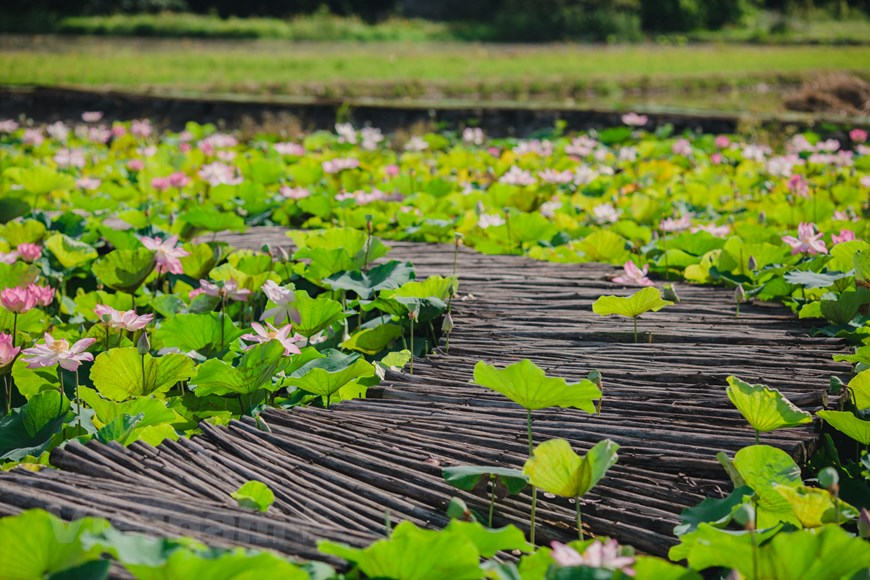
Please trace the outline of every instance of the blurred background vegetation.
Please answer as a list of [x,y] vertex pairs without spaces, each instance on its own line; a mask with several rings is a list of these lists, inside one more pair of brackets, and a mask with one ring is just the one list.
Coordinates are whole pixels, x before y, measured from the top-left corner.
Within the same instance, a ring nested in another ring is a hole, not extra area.
[[870,0],[407,0],[79,0],[4,0],[0,9],[0,32],[255,39],[384,41],[395,40],[445,40],[507,42],[575,41],[586,42],[636,42],[653,39],[675,42],[700,41],[848,43],[861,44],[870,42]]

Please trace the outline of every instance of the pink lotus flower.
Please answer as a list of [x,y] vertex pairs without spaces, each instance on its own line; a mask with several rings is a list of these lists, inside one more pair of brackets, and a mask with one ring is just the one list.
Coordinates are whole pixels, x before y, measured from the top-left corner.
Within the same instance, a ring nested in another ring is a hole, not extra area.
[[32,297],[36,305],[47,306],[53,302],[55,295],[54,289],[49,286],[40,286],[32,283],[27,286],[27,291]]
[[84,122],[91,123],[99,122],[103,117],[103,112],[99,111],[86,111],[81,114],[81,117]]
[[395,177],[399,175],[400,169],[398,165],[394,164],[389,164],[384,169],[385,174],[389,177]]
[[171,185],[168,177],[158,177],[151,180],[151,186],[159,192],[163,192],[167,190]]
[[290,333],[292,329],[292,325],[288,324],[279,329],[268,323],[266,325],[268,329],[258,323],[254,322],[250,325],[255,332],[247,334],[240,337],[244,340],[253,343],[245,346],[247,351],[256,345],[266,343],[272,340],[278,340],[285,347],[284,355],[299,354],[301,351],[295,343],[306,339],[302,335],[298,334],[291,337]]
[[584,566],[598,569],[617,570],[630,577],[635,575],[635,571],[630,567],[634,565],[634,557],[619,556],[619,543],[615,540],[608,540],[607,542],[595,541],[587,547],[586,551],[581,555],[574,549],[558,542],[552,542],[552,556],[557,565],[565,567]]
[[332,160],[324,161],[322,164],[323,171],[328,174],[334,174],[342,171],[356,168],[360,166],[359,160],[352,158],[337,158]]
[[809,194],[809,185],[805,177],[800,174],[794,174],[787,180],[787,187],[789,191],[800,197],[807,197]]
[[200,286],[207,295],[217,297],[223,300],[229,299],[243,302],[247,301],[251,294],[250,290],[238,287],[238,283],[235,279],[231,278],[219,285],[210,283],[206,280],[200,280]]
[[713,153],[710,157],[710,161],[715,165],[718,165],[722,163],[724,158],[723,157],[721,153],[715,152],[717,153]]
[[5,308],[10,311],[18,314],[22,314],[32,309],[36,304],[36,297],[25,287],[16,287],[12,288],[7,288],[0,292],[0,303]]
[[690,142],[686,139],[677,139],[672,145],[671,149],[673,153],[677,155],[688,156],[692,155],[693,150]]
[[527,186],[534,185],[537,181],[532,175],[531,173],[516,166],[513,166],[499,178],[499,183],[520,186]]
[[127,168],[132,171],[141,171],[144,167],[144,162],[140,159],[132,159],[127,162]]
[[20,347],[14,347],[13,342],[14,340],[12,336],[4,333],[0,333],[0,367],[4,367],[13,362],[20,350]]
[[792,247],[792,254],[804,253],[813,254],[827,254],[827,249],[825,243],[822,239],[823,233],[816,233],[816,226],[812,223],[801,223],[798,227],[798,237],[788,236],[783,236],[781,240]]
[[640,115],[633,112],[630,112],[625,114],[620,118],[625,125],[639,127],[647,124],[649,118],[645,115]]
[[93,361],[93,355],[84,351],[96,341],[95,337],[78,340],[74,345],[70,346],[68,341],[64,339],[56,340],[47,332],[44,336],[45,344],[35,346],[22,351],[23,359],[27,364],[29,368],[38,368],[52,366],[59,364],[61,368],[70,371],[76,371],[83,361]]
[[647,275],[649,266],[645,264],[642,269],[638,268],[636,264],[630,260],[624,263],[624,274],[613,278],[612,281],[616,283],[631,286],[654,286],[654,283],[646,277]]
[[33,263],[41,257],[42,253],[42,248],[40,245],[31,243],[24,243],[17,246],[16,250],[24,262]]
[[12,133],[19,129],[20,126],[19,123],[12,119],[8,119],[0,121],[0,133]]
[[305,150],[303,146],[292,142],[281,142],[273,144],[275,151],[282,155],[291,156],[302,156],[305,154]]
[[38,146],[42,144],[45,139],[40,129],[31,128],[33,129],[25,129],[22,136],[22,141],[27,145],[34,146]]
[[152,127],[150,122],[147,118],[143,120],[135,120],[131,122],[131,133],[136,136],[145,138],[149,137],[152,133]]
[[683,214],[679,219],[669,218],[664,219],[660,223],[660,229],[665,232],[678,232],[683,231],[691,227],[691,214]]
[[166,272],[173,274],[183,274],[183,268],[179,259],[188,256],[189,252],[177,246],[179,236],[175,235],[163,241],[160,237],[150,237],[144,236],[139,238],[141,243],[148,249],[156,252],[156,270],[158,274]]
[[224,184],[229,185],[237,185],[243,182],[243,178],[238,173],[238,168],[217,161],[212,163],[204,165],[199,170],[198,175],[212,186],[216,186]]
[[714,143],[717,148],[722,149],[727,148],[730,144],[730,140],[728,136],[724,135],[720,135],[715,138]]
[[619,212],[611,203],[606,203],[594,207],[592,211],[594,221],[599,224],[618,222],[619,216]]
[[292,289],[280,286],[270,279],[262,285],[261,289],[269,300],[273,302],[275,306],[264,311],[259,319],[262,321],[273,316],[276,324],[280,324],[289,319],[297,323],[300,321],[299,314],[295,307],[291,306],[295,301],[295,294]]
[[202,288],[197,288],[192,290],[188,293],[188,297],[191,301],[198,296],[202,294],[205,294],[205,290]]
[[19,256],[16,250],[11,252],[5,253],[0,252],[0,263],[10,264],[14,264],[17,260]]
[[696,233],[702,231],[709,233],[714,236],[720,238],[725,237],[730,233],[731,229],[729,225],[725,224],[717,226],[716,224],[710,223],[691,227],[689,232]]
[[839,235],[832,235],[832,245],[834,245],[850,241],[856,240],[856,234],[851,230],[845,229],[841,229]]
[[304,188],[293,188],[285,185],[280,187],[279,192],[281,195],[289,199],[299,200],[304,198],[310,196],[310,192]]
[[857,143],[863,143],[867,141],[868,135],[867,131],[863,130],[859,128],[855,128],[850,131],[849,135],[852,142]]
[[100,187],[101,183],[102,183],[100,179],[96,178],[85,177],[81,177],[76,181],[76,185],[81,188],[85,190],[94,190]]
[[105,326],[109,328],[119,329],[133,332],[144,329],[154,318],[154,314],[138,315],[134,310],[122,311],[118,311],[106,305],[98,304],[93,310],[100,318],[101,323]]
[[190,178],[183,172],[176,172],[171,174],[168,178],[170,186],[180,189],[186,186],[190,182]]

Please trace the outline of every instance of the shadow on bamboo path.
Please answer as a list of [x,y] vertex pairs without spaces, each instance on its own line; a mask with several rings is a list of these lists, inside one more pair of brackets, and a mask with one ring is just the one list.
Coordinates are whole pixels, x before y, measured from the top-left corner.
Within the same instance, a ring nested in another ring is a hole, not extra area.
[[[595,316],[590,305],[602,294],[628,294],[610,281],[616,269],[603,265],[550,264],[516,256],[486,256],[464,249],[459,256],[460,298],[454,302],[455,327],[448,352],[415,361],[415,375],[392,373],[369,399],[345,402],[330,409],[269,410],[262,415],[272,432],[264,432],[250,420],[234,421],[226,428],[203,424],[203,435],[153,448],[147,445],[71,444],[52,453],[52,463],[61,468],[35,474],[20,470],[0,475],[0,513],[12,513],[28,507],[45,507],[66,518],[94,515],[109,517],[118,528],[168,535],[191,535],[212,544],[258,546],[309,559],[325,559],[314,550],[317,537],[362,545],[384,534],[386,517],[436,527],[447,524],[445,510],[451,496],[461,495],[474,510],[484,513],[489,499],[450,488],[441,478],[441,467],[457,464],[494,464],[521,468],[527,453],[525,411],[492,391],[469,384],[478,359],[501,366],[527,357],[554,375],[577,381],[594,368],[603,372],[605,392],[601,417],[571,408],[535,411],[535,442],[561,436],[583,451],[605,437],[620,443],[619,462],[584,500],[584,519],[590,533],[612,536],[645,552],[662,556],[675,541],[672,531],[682,510],[708,496],[722,497],[732,486],[714,456],[752,444],[754,435],[725,397],[726,375],[777,387],[798,406],[812,413],[825,405],[829,375],[849,373],[848,365],[832,363],[831,355],[846,348],[842,341],[810,337],[810,325],[778,305],[744,305],[735,319],[732,290],[676,284],[682,303],[640,319],[641,342],[634,345],[630,320]],[[452,274],[452,247],[392,242],[391,258],[413,261],[419,277]],[[560,498],[541,496],[538,506],[538,541],[574,539],[573,506]],[[764,434],[761,442],[779,447],[803,462],[817,442],[815,424]],[[229,495],[251,478],[263,481],[276,492],[276,501],[265,515],[239,509]],[[528,526],[529,496],[499,500],[494,524]],[[289,241],[278,228],[260,228],[243,235],[222,237],[237,247],[279,246]]]

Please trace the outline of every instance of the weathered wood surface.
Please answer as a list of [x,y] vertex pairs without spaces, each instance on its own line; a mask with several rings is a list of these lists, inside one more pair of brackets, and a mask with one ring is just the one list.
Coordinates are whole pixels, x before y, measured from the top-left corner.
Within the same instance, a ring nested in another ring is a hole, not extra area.
[[[753,434],[727,400],[724,389],[729,374],[775,386],[802,408],[814,412],[826,404],[825,393],[830,374],[846,375],[850,367],[832,362],[831,355],[845,348],[840,341],[809,337],[810,325],[779,306],[745,305],[735,319],[731,290],[676,284],[683,302],[640,319],[641,343],[633,344],[630,321],[599,317],[591,312],[591,303],[603,293],[630,293],[608,281],[615,269],[599,265],[555,265],[513,256],[485,256],[463,249],[459,258],[460,298],[454,302],[456,328],[451,337],[449,353],[415,361],[415,374],[390,374],[378,398],[346,402],[329,409],[270,410],[262,415],[272,432],[263,432],[251,420],[235,421],[226,428],[203,425],[203,435],[159,446],[69,445],[52,453],[52,463],[63,470],[34,473],[17,470],[0,475],[0,514],[40,506],[70,518],[87,514],[106,516],[123,529],[171,535],[192,535],[213,544],[260,546],[303,558],[317,558],[315,538],[339,539],[359,546],[383,534],[387,511],[394,522],[404,520],[435,527],[446,524],[445,508],[451,496],[462,495],[475,510],[484,511],[486,499],[449,488],[440,478],[441,467],[454,464],[496,464],[520,468],[526,456],[525,412],[499,395],[470,384],[473,364],[479,360],[501,365],[528,357],[555,375],[577,380],[594,368],[604,373],[605,398],[601,417],[568,408],[534,412],[535,441],[562,436],[583,451],[605,437],[621,444],[619,463],[584,501],[584,521],[592,533],[614,536],[646,552],[663,555],[674,542],[672,531],[681,510],[706,496],[727,494],[731,486],[714,456],[720,450],[730,454],[753,441]],[[391,256],[414,261],[419,276],[452,274],[452,247],[395,243]],[[573,538],[573,507],[561,498],[541,497],[538,540]],[[266,482],[276,493],[276,503],[263,515],[236,508],[229,494],[250,478]],[[763,435],[763,442],[781,447],[800,460],[806,457],[818,439],[814,424]],[[527,526],[528,496],[500,500],[495,523]],[[226,238],[239,248],[287,243],[281,230],[265,228]]]

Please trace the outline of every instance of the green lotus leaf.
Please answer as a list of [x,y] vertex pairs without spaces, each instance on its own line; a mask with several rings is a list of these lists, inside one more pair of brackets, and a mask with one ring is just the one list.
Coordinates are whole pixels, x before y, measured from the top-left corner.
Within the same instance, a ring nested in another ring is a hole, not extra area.
[[5,288],[22,286],[26,286],[30,283],[35,281],[39,274],[38,269],[32,265],[21,262],[17,262],[10,264],[0,263],[0,288]]
[[85,264],[93,260],[98,256],[97,252],[94,248],[87,244],[60,233],[55,233],[48,238],[45,242],[45,246],[55,257],[60,264],[66,269],[72,269]]
[[221,255],[221,251],[219,247],[213,247],[204,243],[199,244],[185,244],[184,249],[189,252],[188,256],[179,259],[182,265],[183,271],[186,275],[194,279],[201,279],[207,276],[210,271],[216,266],[220,259]]
[[756,505],[758,528],[771,527],[779,522],[789,522],[799,527],[800,523],[791,506],[774,487],[778,485],[787,486],[795,488],[802,485],[801,472],[794,459],[781,449],[764,445],[754,445],[738,450],[733,460],[733,465],[747,486],[753,489],[758,497]]
[[758,432],[768,432],[780,428],[793,427],[812,422],[812,415],[796,407],[777,390],[760,384],[749,384],[734,376],[730,376],[726,378],[729,385],[726,390],[728,396],[731,401],[751,426]]
[[33,166],[26,168],[15,167],[5,170],[4,175],[21,185],[24,190],[31,195],[40,196],[48,194],[54,191],[66,191],[76,187],[76,180],[70,175],[60,173],[48,167],[42,166]]
[[[361,358],[357,358],[348,364],[333,364],[334,356],[315,360],[295,374],[301,373],[299,377],[291,375],[285,382],[286,385],[296,387],[309,393],[323,397],[328,405],[334,395],[349,387],[353,388],[358,385],[360,380],[375,375],[375,369],[372,364]],[[342,393],[342,399],[351,398]]]
[[265,513],[275,500],[274,492],[264,483],[260,481],[253,480],[247,482],[230,495],[237,501],[239,506],[254,509]]
[[300,320],[293,326],[293,330],[306,337],[310,337],[338,322],[347,318],[348,314],[344,312],[341,303],[322,296],[311,298],[306,291],[295,291],[295,306],[299,314]]
[[[34,509],[17,515],[0,519],[0,562],[2,562],[2,577],[9,580],[28,580],[37,578],[60,577],[60,573],[77,568],[90,561],[99,560],[101,553],[99,546],[84,547],[82,540],[84,536],[100,532],[110,527],[107,520],[94,518],[84,518],[68,523],[45,511]],[[78,578],[95,578],[89,574]]]
[[516,469],[493,466],[463,466],[446,467],[442,469],[442,475],[447,483],[456,488],[467,491],[473,490],[484,478],[488,479],[493,475],[505,487],[510,495],[515,495],[522,491],[528,484],[528,477],[521,471]]
[[383,350],[403,334],[403,330],[401,326],[394,324],[383,324],[373,328],[367,329],[363,329],[354,333],[350,338],[342,343],[341,347],[345,349],[361,352],[368,355],[374,355]]
[[870,422],[860,419],[850,412],[846,411],[840,411],[822,410],[816,414],[824,420],[834,428],[850,437],[865,446],[870,445]]
[[849,391],[851,392],[852,399],[857,409],[861,410],[870,408],[870,368],[855,375],[848,384]]
[[632,568],[635,572],[635,578],[638,580],[702,580],[702,576],[697,572],[652,556],[636,556]]
[[[113,401],[125,401],[131,398],[152,395],[160,395],[179,382],[187,380],[194,374],[194,363],[188,356],[180,354],[170,354],[156,358],[148,354],[140,355],[135,347],[113,348],[96,356],[89,376],[100,394]],[[144,379],[143,376],[143,357],[144,359]]]
[[434,276],[430,276],[422,281],[410,281],[393,290],[385,290],[381,292],[380,296],[386,298],[433,298],[444,300],[449,297],[456,282],[454,278],[450,277]]
[[677,537],[696,530],[702,522],[720,528],[725,526],[731,521],[734,510],[753,496],[753,490],[747,486],[739,486],[726,497],[721,499],[713,498],[706,498],[696,505],[687,508],[680,514],[681,524],[675,527],[674,533]]
[[864,249],[855,252],[853,259],[856,281],[860,282],[863,286],[870,288],[870,249]]
[[595,412],[594,400],[600,399],[602,393],[597,386],[586,378],[576,383],[569,384],[562,378],[547,377],[544,371],[529,360],[521,360],[502,369],[498,369],[481,361],[474,366],[474,382],[479,385],[493,389],[528,410],[533,410],[556,406],[561,407],[575,407],[591,413]]
[[13,248],[25,243],[36,243],[42,240],[45,236],[47,232],[45,225],[39,221],[31,219],[25,219],[25,220],[10,222],[0,227],[0,238],[5,239],[8,244]]
[[266,160],[259,160],[250,164],[249,175],[252,180],[258,183],[266,185],[277,183],[285,173],[285,164],[276,161]]
[[[158,348],[167,347],[174,347],[183,352],[195,351],[205,356],[211,356],[221,351],[242,335],[245,331],[238,329],[228,316],[221,317],[220,313],[210,312],[201,314],[181,314],[162,321],[153,338],[155,344]],[[223,341],[222,336],[221,327],[223,327]]]
[[133,416],[142,415],[136,427],[142,428],[164,424],[171,424],[183,419],[176,412],[167,407],[167,401],[147,396],[135,397],[123,402],[118,402],[102,398],[95,390],[82,386],[78,394],[84,402],[94,410],[96,416],[94,420],[95,425],[105,425],[125,415]]
[[202,397],[214,394],[223,395],[231,393],[250,394],[262,389],[273,390],[278,387],[273,385],[272,379],[290,363],[290,357],[284,357],[284,347],[278,340],[271,340],[265,343],[254,346],[243,355],[235,367],[219,359],[209,359],[198,367],[196,376],[191,380],[196,396]]
[[343,290],[355,292],[361,299],[371,299],[378,291],[396,289],[415,278],[414,269],[410,262],[391,261],[371,268],[367,273],[359,270],[339,272],[325,279],[325,283],[335,290]]
[[563,497],[579,497],[584,495],[596,485],[605,475],[608,469],[618,461],[617,451],[620,446],[608,439],[601,441],[591,448],[586,455],[581,456],[574,452],[569,442],[563,439],[553,439],[540,444],[534,449],[532,457],[527,460],[522,471],[527,475],[531,484],[547,492]]
[[63,426],[70,405],[68,400],[56,391],[43,391],[32,396],[24,406],[13,410],[11,414],[0,418],[0,460],[18,461],[29,455],[36,456],[62,442],[58,435]]
[[525,534],[518,528],[512,525],[496,529],[488,528],[478,522],[470,522],[452,519],[443,532],[463,536],[476,547],[482,558],[491,558],[501,551],[511,551],[534,552],[534,547],[526,541]]
[[194,208],[178,216],[180,221],[186,224],[185,232],[185,239],[192,237],[195,233],[203,231],[214,232],[227,231],[244,232],[246,228],[244,220],[239,216],[234,213],[217,211],[213,209],[199,208]]
[[197,578],[208,579],[228,579],[289,580],[309,580],[309,575],[306,571],[276,554],[238,549],[228,552],[209,553],[182,548],[172,551],[164,563],[156,565],[124,565],[138,580],[193,579]]
[[397,525],[389,539],[378,540],[364,549],[357,549],[336,542],[318,541],[318,550],[325,554],[336,556],[355,563],[358,569],[369,578],[389,578],[395,580],[476,580],[482,577],[479,564],[480,554],[476,546],[465,535],[417,528],[413,523],[405,521]]
[[672,305],[672,301],[664,300],[658,288],[654,287],[647,287],[627,297],[621,297],[610,295],[599,297],[592,307],[593,312],[600,315],[618,315],[626,317],[635,318],[647,312],[656,312],[667,306]]
[[622,264],[631,257],[630,251],[626,249],[626,239],[616,233],[606,230],[600,230],[591,234],[576,244],[576,248],[580,250],[586,257],[590,261],[600,262],[614,264]]
[[15,385],[21,395],[28,400],[38,393],[46,391],[57,391],[59,384],[56,371],[49,367],[36,368],[30,369],[22,357],[18,357],[12,365],[12,376],[14,379]]
[[155,253],[149,250],[141,248],[134,250],[116,250],[96,260],[92,265],[91,270],[100,282],[109,287],[120,292],[133,293],[144,283],[155,267]]
[[858,510],[849,504],[838,499],[839,509],[839,516],[831,493],[824,489],[802,486],[795,487],[780,485],[775,485],[774,490],[782,496],[791,506],[795,514],[804,528],[818,528],[825,524],[843,523],[858,517]]
[[[746,579],[754,577],[775,580],[826,580],[832,578],[851,578],[856,573],[870,565],[870,548],[866,541],[856,537],[837,526],[826,526],[818,531],[801,530],[792,532],[780,532],[778,527],[756,533],[753,539],[748,532],[730,532],[702,524],[697,531],[682,537],[683,544],[671,548],[669,555],[672,560],[680,560],[686,558],[693,569],[702,570],[713,567],[736,568]],[[757,559],[753,557],[753,541],[760,546],[757,550]],[[757,563],[757,577],[754,567]]]

